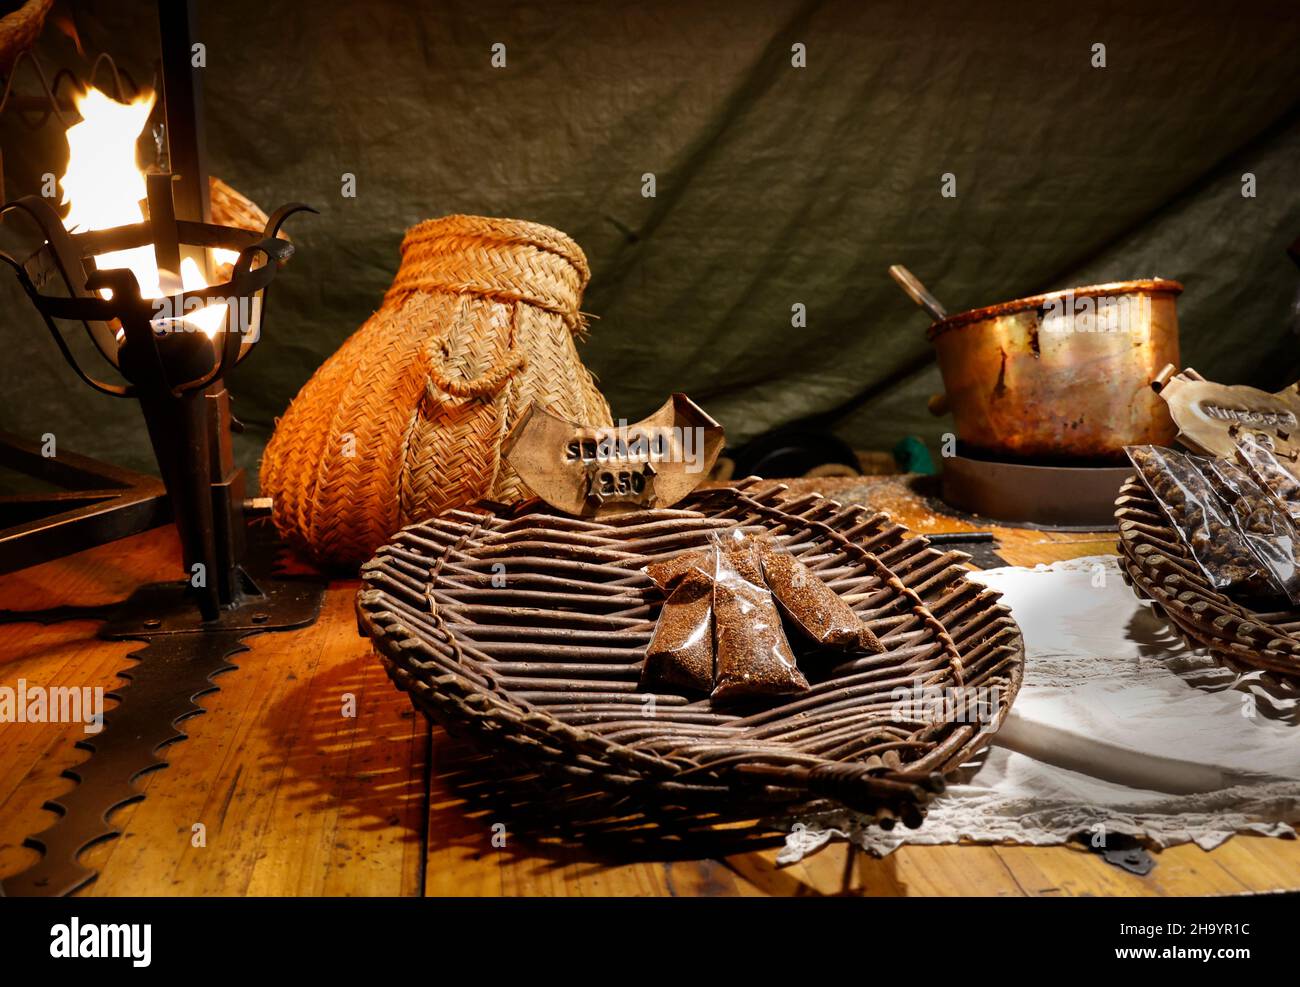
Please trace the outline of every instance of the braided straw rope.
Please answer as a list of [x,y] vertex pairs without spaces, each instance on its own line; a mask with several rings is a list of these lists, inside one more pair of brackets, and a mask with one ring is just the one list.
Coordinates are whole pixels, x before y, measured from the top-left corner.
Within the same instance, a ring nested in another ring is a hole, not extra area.
[[550,227],[517,220],[453,215],[414,226],[403,240],[401,265],[380,309],[308,381],[278,424],[261,465],[261,490],[274,498],[274,520],[283,537],[319,565],[356,567],[401,526],[483,498],[509,503],[529,495],[520,478],[500,460],[501,444],[513,424],[534,400],[557,415],[590,424],[610,424],[609,408],[578,356],[574,338],[586,331],[579,305],[590,274],[586,259],[576,242]]

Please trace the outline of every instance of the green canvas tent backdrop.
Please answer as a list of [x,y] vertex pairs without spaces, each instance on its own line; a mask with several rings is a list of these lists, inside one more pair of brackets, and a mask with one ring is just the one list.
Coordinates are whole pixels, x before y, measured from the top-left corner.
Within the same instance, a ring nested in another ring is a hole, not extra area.
[[[1180,309],[1184,362],[1218,379],[1276,389],[1300,374],[1292,306],[1300,276],[1283,251],[1300,233],[1300,13],[1293,2],[1224,4],[1038,3],[559,3],[230,0],[200,5],[210,170],[269,210],[284,201],[308,201],[322,213],[291,222],[297,254],[274,286],[267,336],[230,383],[247,432],[237,438],[241,461],[254,466],[275,418],[317,366],[375,309],[396,268],[402,231],[423,218],[457,212],[530,218],[568,231],[587,251],[594,275],[583,308],[595,317],[583,354],[619,415],[634,421],[682,389],[723,422],[734,442],[874,389],[874,397],[836,427],[854,447],[886,449],[909,433],[935,444],[952,421],[930,417],[924,403],[940,384],[923,335],[927,320],[885,275],[890,262],[908,264],[953,311],[1084,283],[1158,275],[1186,282]],[[11,277],[0,278],[4,389],[0,428],[34,437],[53,431],[64,447],[145,469],[153,463],[137,406],[95,394],[74,379]],[[97,0],[69,5],[87,53],[108,50],[141,82],[151,78],[158,40],[152,2]],[[56,124],[31,132],[10,112],[0,123],[7,195],[37,193],[44,172],[62,173],[67,152]],[[67,37],[48,25],[38,49],[50,65],[88,69]],[[955,176],[956,197],[940,195],[944,174]],[[344,175],[355,176],[356,197],[343,196]],[[806,309],[806,326],[791,325],[795,305]],[[492,65],[495,45],[504,45],[505,67]],[[1243,175],[1254,176],[1254,197],[1243,196]]]

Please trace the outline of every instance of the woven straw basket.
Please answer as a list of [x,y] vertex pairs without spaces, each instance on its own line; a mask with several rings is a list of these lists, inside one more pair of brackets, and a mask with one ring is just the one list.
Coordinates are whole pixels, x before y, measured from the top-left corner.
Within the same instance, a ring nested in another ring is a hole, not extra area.
[[590,272],[578,244],[557,230],[529,222],[458,215],[424,222],[409,230],[402,244],[402,263],[381,307],[307,382],[280,421],[264,455],[260,477],[262,492],[274,498],[273,520],[284,539],[321,566],[355,568],[404,525],[483,498],[508,504],[529,495],[519,477],[500,459],[501,444],[513,423],[535,401],[557,415],[590,424],[610,424],[609,407],[580,361],[574,341],[585,329],[579,306]]
[[[209,176],[209,187],[211,214],[211,221],[215,224],[262,232],[269,221],[267,214],[254,202],[216,176]],[[276,234],[284,239],[290,239],[284,232]]]
[[46,18],[53,4],[53,0],[29,0],[24,5],[0,18],[0,76],[7,76],[14,66],[19,55],[34,45],[42,32]]

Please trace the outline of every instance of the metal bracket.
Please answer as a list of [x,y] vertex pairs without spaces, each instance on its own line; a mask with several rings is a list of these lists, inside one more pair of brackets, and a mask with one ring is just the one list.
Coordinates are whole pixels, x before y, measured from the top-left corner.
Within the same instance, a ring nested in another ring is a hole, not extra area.
[[149,639],[172,636],[233,634],[237,637],[272,630],[288,630],[313,623],[320,609],[323,584],[318,580],[277,578],[269,575],[271,560],[253,558],[251,551],[258,543],[251,543],[249,559],[241,570],[244,584],[240,602],[235,606],[223,609],[214,620],[204,622],[190,595],[190,586],[184,581],[149,584],[141,587],[115,607],[99,632],[100,637],[111,640]]
[[994,534],[989,531],[974,531],[931,534],[924,536],[931,545],[960,550],[969,555],[972,564],[983,570],[1007,566],[1008,562],[997,553],[999,545]]
[[1145,876],[1155,869],[1156,860],[1137,839],[1125,834],[1107,833],[1105,846],[1093,846],[1089,831],[1075,835],[1075,840],[1091,851],[1100,855],[1106,862],[1138,876]]
[[24,474],[41,484],[61,488],[54,491],[0,496],[0,573],[9,572],[131,535],[167,523],[172,515],[161,480],[62,450],[54,457],[43,456],[39,445],[0,431],[0,466]]

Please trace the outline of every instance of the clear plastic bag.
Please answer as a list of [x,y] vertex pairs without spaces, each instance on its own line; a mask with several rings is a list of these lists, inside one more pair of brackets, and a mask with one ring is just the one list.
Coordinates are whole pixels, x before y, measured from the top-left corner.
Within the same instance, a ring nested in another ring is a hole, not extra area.
[[1261,442],[1253,433],[1246,433],[1237,438],[1236,449],[1237,459],[1256,482],[1270,491],[1293,519],[1300,519],[1300,481],[1279,461],[1266,435]]
[[652,563],[641,570],[653,580],[660,590],[669,595],[681,579],[693,572],[699,573],[712,580],[713,568],[712,549],[708,549],[681,554],[667,561]]
[[757,542],[763,575],[782,612],[812,641],[822,645],[863,647],[878,654],[884,650],[874,634],[858,617],[849,605],[813,572],[790,553],[774,545],[767,538]]
[[1125,449],[1140,476],[1187,546],[1196,562],[1214,588],[1259,597],[1283,596],[1282,587],[1255,554],[1247,540],[1235,524],[1231,510],[1222,502],[1210,480],[1188,455],[1156,446],[1132,446]]
[[1294,604],[1300,603],[1300,543],[1293,520],[1282,508],[1274,495],[1237,464],[1221,459],[1196,459],[1195,464],[1210,481],[1221,501],[1226,505],[1240,534],[1290,602]]
[[785,695],[806,691],[811,687],[797,666],[772,596],[764,581],[757,545],[737,529],[726,536],[715,536],[715,561],[713,593],[714,626],[716,647],[714,698]]
[[693,567],[686,567],[673,579],[671,591],[660,613],[646,656],[641,678],[641,687],[671,686],[707,693],[713,689],[715,657],[712,600],[712,579]]

